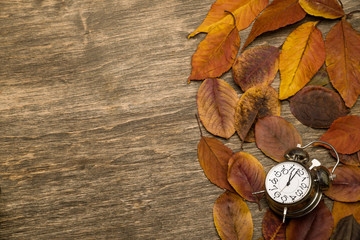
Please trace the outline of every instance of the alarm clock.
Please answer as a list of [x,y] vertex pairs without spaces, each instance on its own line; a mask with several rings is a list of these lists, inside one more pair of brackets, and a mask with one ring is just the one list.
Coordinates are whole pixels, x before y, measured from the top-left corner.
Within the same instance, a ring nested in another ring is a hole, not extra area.
[[[333,179],[335,178],[334,171],[339,163],[339,157],[334,147],[327,143],[322,141],[314,141],[302,147],[299,145],[295,148],[289,149],[284,156],[286,160],[277,164],[270,169],[267,174],[265,180],[265,190],[253,194],[264,193],[270,208],[276,213],[283,216],[283,223],[287,217],[291,218],[304,216],[313,210],[317,206],[321,199],[323,191],[327,190],[330,186]],[[321,164],[318,160],[314,159],[311,162],[308,154],[304,149],[314,143],[320,143],[328,146],[334,151],[337,158],[337,161],[331,172]]]

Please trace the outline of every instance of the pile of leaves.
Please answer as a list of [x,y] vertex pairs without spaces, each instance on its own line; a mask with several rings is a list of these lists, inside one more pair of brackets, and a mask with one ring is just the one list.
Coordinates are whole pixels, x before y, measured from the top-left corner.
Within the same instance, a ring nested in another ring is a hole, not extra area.
[[[221,138],[228,139],[237,133],[241,140],[241,145],[245,142],[255,142],[257,147],[267,156],[277,162],[283,161],[285,151],[302,143],[302,139],[296,128],[281,116],[281,100],[288,100],[291,112],[295,118],[308,127],[329,129],[318,139],[329,143],[340,153],[341,165],[335,169],[336,176],[330,189],[323,194],[335,201],[331,212],[322,200],[315,210],[304,217],[283,221],[268,209],[264,216],[262,226],[264,239],[330,239],[360,239],[360,116],[349,115],[360,94],[360,35],[347,20],[358,11],[345,13],[341,2],[336,0],[274,0],[269,5],[269,0],[217,0],[212,6],[203,22],[189,37],[193,37],[199,33],[207,33],[206,37],[200,43],[192,59],[192,71],[187,81],[204,80],[199,88],[197,95],[197,109],[201,124],[215,137],[205,137],[201,132],[201,139],[198,145],[198,158],[205,175],[213,183],[226,191],[215,201],[213,212],[214,222],[219,235],[223,239],[253,239],[253,222],[247,202],[254,202],[259,204],[260,196],[251,193],[263,190],[266,173],[260,161],[250,154],[243,151],[235,153],[221,142]],[[303,20],[307,14],[314,16],[317,21],[308,21],[298,26],[279,47],[264,45],[244,49],[259,35]],[[225,81],[219,78],[230,69],[233,74],[233,79],[243,92],[240,98],[235,90]],[[333,19],[336,23],[327,34],[325,40],[317,26],[324,19]],[[254,20],[252,28],[241,51],[239,32],[249,27]],[[280,85],[278,91],[271,86],[278,71],[280,72]],[[331,88],[324,87],[327,83]]]

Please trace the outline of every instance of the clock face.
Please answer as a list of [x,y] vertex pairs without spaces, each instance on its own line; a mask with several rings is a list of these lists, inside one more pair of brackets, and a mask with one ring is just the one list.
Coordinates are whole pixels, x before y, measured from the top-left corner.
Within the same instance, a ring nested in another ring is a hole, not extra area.
[[309,171],[302,165],[296,162],[290,161],[282,162],[271,168],[266,177],[265,182],[265,188],[268,194],[274,201],[285,204],[290,204],[295,203],[304,199],[310,190],[311,186],[311,177]]

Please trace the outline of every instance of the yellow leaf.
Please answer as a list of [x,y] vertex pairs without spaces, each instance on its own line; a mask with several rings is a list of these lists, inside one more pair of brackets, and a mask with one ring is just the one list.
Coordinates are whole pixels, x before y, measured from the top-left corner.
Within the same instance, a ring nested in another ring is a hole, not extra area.
[[344,12],[341,6],[338,2],[338,0],[299,0],[299,3],[304,10],[309,14],[315,16],[317,16],[330,19],[335,19],[344,16]]
[[190,38],[201,32],[207,33],[213,28],[218,25],[225,24],[233,24],[233,18],[226,12],[231,12],[234,16],[236,20],[236,26],[239,31],[247,28],[256,17],[268,4],[269,0],[244,0],[240,1],[226,0],[217,0],[212,6],[207,16],[201,25],[192,33],[187,37]]
[[325,59],[325,50],[324,43],[321,32],[316,26],[317,22],[308,22],[303,24],[293,31],[287,38],[282,48],[282,51],[280,55],[279,68],[281,77],[281,81],[279,91],[279,99],[283,100],[293,95],[306,85],[324,63]]

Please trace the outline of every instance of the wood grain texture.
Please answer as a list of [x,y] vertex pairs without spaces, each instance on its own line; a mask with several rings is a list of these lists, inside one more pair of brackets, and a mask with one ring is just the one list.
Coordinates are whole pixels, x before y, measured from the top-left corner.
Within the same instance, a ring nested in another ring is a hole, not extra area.
[[[0,197],[0,239],[219,239],[213,223],[212,212],[213,204],[222,191],[206,179],[197,160],[196,146],[200,138],[195,117],[196,109],[196,95],[200,82],[185,83],[191,71],[191,57],[204,35],[188,40],[187,36],[202,22],[211,6],[213,0],[152,0],[91,1],[51,0],[15,1],[5,0],[0,2],[0,182],[2,191]],[[318,138],[325,131],[311,129],[300,124],[291,114],[287,102],[283,102],[283,117],[295,125],[303,137],[304,143]],[[284,28],[271,34],[264,34],[249,46],[268,44],[279,47],[296,25]],[[254,223],[254,239],[261,237],[261,221],[266,211],[259,211],[256,204],[249,203]],[[259,159],[267,170],[274,162],[263,155],[254,144],[245,144],[244,149]],[[342,0],[346,13],[360,9],[359,0]],[[234,135],[230,140],[221,140],[234,151],[240,151],[240,140]],[[331,166],[333,160],[321,149],[314,151],[314,155]],[[336,22],[324,20],[318,26],[325,35]],[[360,32],[360,14],[355,14],[350,22]],[[227,73],[222,77],[240,93],[240,89],[233,83],[231,74]],[[360,115],[359,100],[350,113]],[[243,44],[249,32],[249,28],[240,33]],[[280,80],[278,74],[272,86],[278,89]],[[261,205],[266,209],[266,203],[262,201]]]

